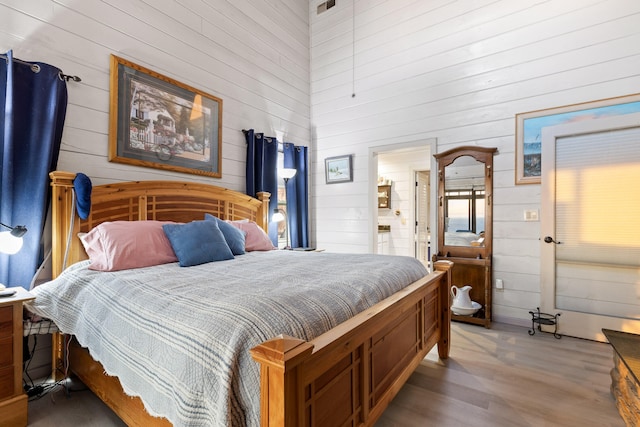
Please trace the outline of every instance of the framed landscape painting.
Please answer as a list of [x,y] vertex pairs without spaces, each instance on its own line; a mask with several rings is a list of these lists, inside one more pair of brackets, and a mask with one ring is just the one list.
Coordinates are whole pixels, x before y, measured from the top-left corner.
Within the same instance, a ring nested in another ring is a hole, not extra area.
[[640,112],[640,94],[613,98],[530,112],[516,115],[516,184],[540,184],[541,178],[542,128],[579,121]]
[[116,56],[111,55],[109,161],[221,178],[221,150],[222,100],[204,92]]
[[349,182],[353,181],[352,159],[352,155],[346,155],[340,156],[325,158],[325,171],[326,183],[329,184],[344,182]]

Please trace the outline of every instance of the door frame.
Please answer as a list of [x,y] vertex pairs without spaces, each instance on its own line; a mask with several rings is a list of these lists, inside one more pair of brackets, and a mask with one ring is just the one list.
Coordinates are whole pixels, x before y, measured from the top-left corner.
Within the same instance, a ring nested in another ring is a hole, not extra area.
[[540,305],[541,311],[553,314],[561,312],[558,324],[558,332],[561,334],[607,342],[606,338],[602,332],[603,328],[635,333],[640,333],[640,321],[604,315],[576,312],[557,308],[555,297],[556,255],[556,243],[545,243],[545,237],[550,236],[555,239],[555,171],[556,167],[555,144],[558,138],[640,127],[640,113],[635,113],[542,128],[541,179],[541,201],[540,276],[541,282]]
[[428,182],[428,189],[427,202],[428,206],[427,209],[429,216],[427,227],[427,265],[431,266],[431,244],[430,235],[432,227],[431,218],[431,214],[433,207],[431,204],[431,170],[413,169],[412,172],[412,178],[415,183],[414,187],[413,202],[412,223],[414,239],[414,257],[418,259],[419,253],[419,242],[418,221],[417,215],[419,206],[418,201],[420,192],[418,188],[418,183],[419,181],[418,176],[423,173],[426,174]]

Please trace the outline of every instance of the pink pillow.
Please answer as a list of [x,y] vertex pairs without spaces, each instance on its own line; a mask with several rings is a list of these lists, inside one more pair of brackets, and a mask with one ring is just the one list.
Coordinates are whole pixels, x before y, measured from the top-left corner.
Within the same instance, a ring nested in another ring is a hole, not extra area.
[[113,271],[144,267],[174,262],[178,260],[161,226],[172,222],[152,221],[116,221],[101,223],[83,236],[81,240],[90,259],[89,269],[101,271]]
[[276,249],[272,243],[269,237],[262,228],[257,225],[254,221],[246,221],[227,221],[237,228],[245,232],[246,232],[245,243],[245,251],[249,252],[252,251],[266,251]]

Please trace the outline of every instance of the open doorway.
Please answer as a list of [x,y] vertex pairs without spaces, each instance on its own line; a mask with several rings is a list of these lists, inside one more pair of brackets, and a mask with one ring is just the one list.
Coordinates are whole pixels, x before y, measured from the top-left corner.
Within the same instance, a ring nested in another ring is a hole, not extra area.
[[[371,217],[371,252],[392,255],[413,256],[429,266],[430,250],[429,234],[431,222],[435,220],[430,208],[432,196],[429,185],[436,139],[425,140],[370,148],[370,165]],[[379,204],[380,185],[391,187],[388,191],[390,196],[388,203]]]

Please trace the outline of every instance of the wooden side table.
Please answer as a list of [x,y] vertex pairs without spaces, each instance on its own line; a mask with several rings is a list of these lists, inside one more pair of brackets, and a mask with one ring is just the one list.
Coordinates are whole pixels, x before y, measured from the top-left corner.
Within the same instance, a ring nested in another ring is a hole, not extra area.
[[8,288],[16,290],[16,294],[9,297],[0,297],[0,426],[27,426],[27,405],[28,399],[23,389],[22,376],[23,356],[22,352],[23,328],[23,302],[34,299],[34,296],[22,288]]

